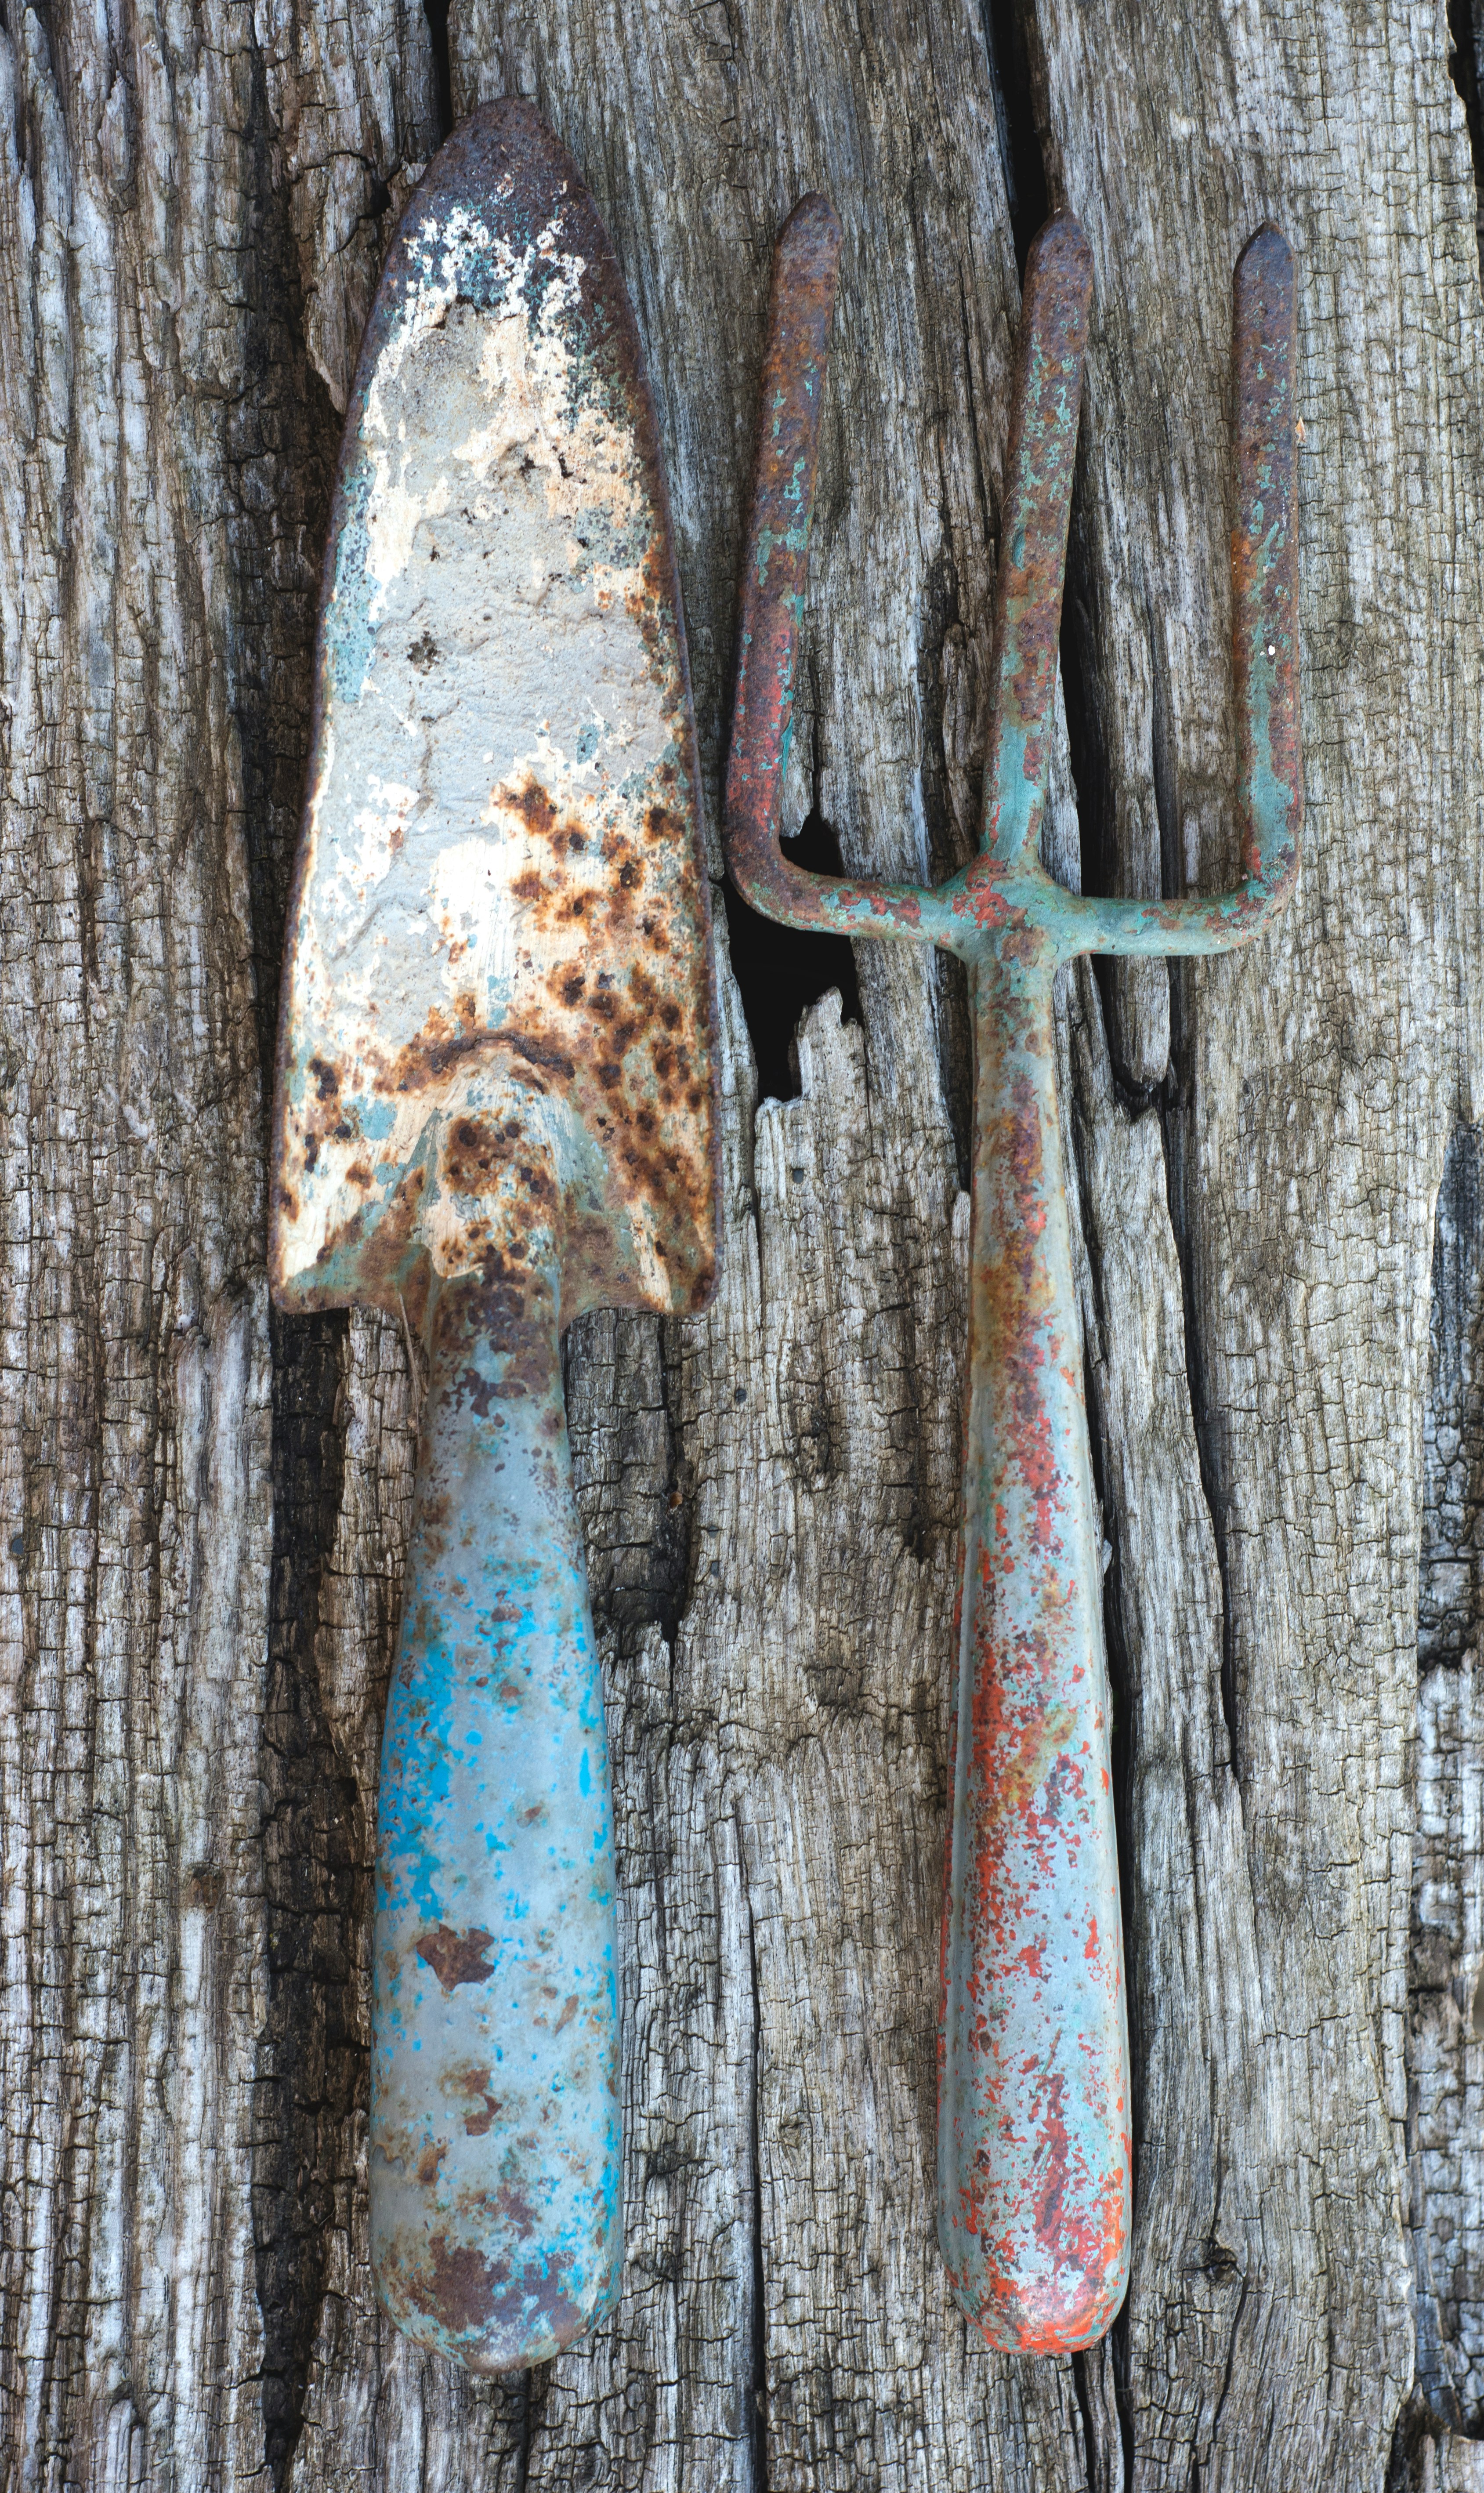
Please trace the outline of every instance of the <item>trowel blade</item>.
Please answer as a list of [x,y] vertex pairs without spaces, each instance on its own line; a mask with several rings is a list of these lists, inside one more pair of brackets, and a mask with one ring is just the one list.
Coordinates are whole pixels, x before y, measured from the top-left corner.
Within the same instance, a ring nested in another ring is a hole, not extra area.
[[285,967],[276,1121],[270,1271],[281,1305],[311,1308],[366,1300],[420,1319],[432,1281],[545,1266],[558,1275],[562,1322],[599,1303],[685,1310],[708,1297],[715,1261],[715,1049],[706,887],[697,840],[697,770],[680,608],[654,417],[612,247],[569,158],[523,101],[485,106],[443,150],[407,213],[383,273],[347,413],[321,617],[314,744]]

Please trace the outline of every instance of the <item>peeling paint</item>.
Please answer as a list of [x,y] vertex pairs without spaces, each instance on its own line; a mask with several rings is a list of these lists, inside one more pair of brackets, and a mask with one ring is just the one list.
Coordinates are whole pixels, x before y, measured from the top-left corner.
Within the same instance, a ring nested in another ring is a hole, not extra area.
[[1113,2320],[1127,2285],[1131,2215],[1130,2082],[1102,1615],[1101,1540],[1091,1473],[1054,1065],[1053,982],[1057,966],[1083,951],[1212,953],[1249,943],[1284,906],[1297,870],[1300,819],[1292,385],[1295,284],[1289,247],[1270,225],[1252,237],[1235,273],[1233,595],[1243,884],[1216,899],[1085,899],[1054,885],[1040,863],[1067,529],[1091,281],[1090,253],[1074,217],[1059,214],[1038,235],[1027,268],[996,587],[996,657],[981,855],[935,889],[809,874],[785,860],[778,834],[840,234],[828,203],[814,195],[796,208],[778,241],[741,605],[740,658],[727,793],[726,844],[732,878],[756,908],[792,926],[943,945],[969,965],[976,1031],[976,1116],[959,1648],[939,2046],[938,2238],[956,2298],[997,2348],[1058,2355],[1094,2342]]

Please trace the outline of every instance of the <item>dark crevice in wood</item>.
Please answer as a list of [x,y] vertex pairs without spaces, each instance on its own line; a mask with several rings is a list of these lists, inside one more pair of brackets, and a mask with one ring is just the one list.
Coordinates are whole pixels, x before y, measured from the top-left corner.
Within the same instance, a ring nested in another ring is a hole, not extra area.
[[[941,543],[925,578],[919,637],[918,688],[922,734],[920,784],[931,883],[943,882],[967,862],[973,848],[960,836],[951,801],[944,727],[945,696],[945,652],[952,639],[962,645],[964,632],[949,514],[940,512]],[[959,1186],[967,1189],[971,1173],[974,1056],[967,968],[955,956],[935,948],[934,957],[938,987],[937,1038],[939,1076],[952,1130]]]
[[[335,2195],[352,2161],[351,2125],[368,2079],[355,1965],[370,1875],[360,1856],[354,1781],[339,1762],[321,1700],[314,1653],[322,1578],[338,1524],[344,1462],[340,1398],[349,1324],[344,1314],[294,1318],[271,1315],[273,1526],[268,1667],[261,1757],[269,2003],[256,2072],[252,2194],[256,2280],[263,2328],[262,2406],[266,2462],[276,2486],[283,2483],[298,2438],[323,2298]],[[265,1128],[271,1101],[282,956],[309,740],[318,565],[293,574],[284,548],[323,544],[341,420],[307,358],[298,257],[283,194],[274,189],[274,146],[263,58],[254,53],[247,133],[251,237],[244,402],[234,425],[233,549],[241,582],[242,641],[233,655]]]
[[1102,2493],[1098,2445],[1087,2375],[1087,2354],[1079,2351],[1071,2357],[1071,2374],[1082,2427],[1083,2466],[1086,2493]]
[[274,1536],[268,1686],[262,1742],[264,1877],[269,1957],[269,2011],[259,2052],[254,2126],[252,2206],[256,2273],[264,2334],[262,2391],[266,2460],[276,2487],[282,2488],[300,2434],[311,2357],[317,2334],[338,2185],[348,2179],[352,2117],[367,2095],[368,2062],[356,1993],[358,1938],[369,1906],[369,1870],[356,1840],[359,1813],[354,1778],[337,1762],[313,1661],[322,1578],[337,1526],[345,1459],[339,1401],[349,1320],[343,1315],[291,1318],[272,1317]]
[[1213,2410],[1210,2428],[1210,2446],[1215,2448],[1222,2416],[1232,2389],[1238,2335],[1249,2289],[1249,2276],[1245,2269],[1240,2274],[1236,2305],[1228,2336],[1221,2388]]
[[752,2493],[769,2493],[769,2421],[767,2392],[767,2331],[760,2141],[761,2060],[763,2026],[757,1963],[756,1926],[750,1897],[748,1901],[748,1939],[753,2027],[753,2054],[750,2115],[752,2269],[750,2390],[752,2403],[751,2427],[753,2473]]
[[1190,1084],[1175,1068],[1182,1062],[1181,978],[1172,980],[1171,1073],[1158,1099],[1164,1143],[1168,1209],[1181,1279],[1184,1357],[1189,1402],[1202,1489],[1210,1523],[1222,1598],[1220,1700],[1229,1748],[1228,1762],[1240,1793],[1242,1769],[1234,1622],[1230,1573],[1226,1496],[1221,1483],[1216,1415],[1207,1387],[1194,1268],[1193,1231],[1185,1200],[1185,1141],[1190,1109]]
[[429,30],[433,63],[435,103],[439,145],[450,135],[454,126],[451,52],[449,29],[450,0],[424,0],[424,12]]
[[1418,1657],[1420,1667],[1457,1667],[1484,1626],[1484,1249],[1480,1249],[1484,1210],[1484,1128],[1469,1126],[1456,1130],[1448,1147],[1436,1208],[1430,1316],[1431,1372],[1424,1421],[1424,1500],[1419,1573]]
[[237,652],[237,721],[242,756],[245,834],[265,1119],[271,1107],[282,962],[289,889],[296,856],[310,735],[319,565],[290,587],[281,576],[285,549],[299,540],[319,549],[325,541],[341,422],[323,382],[308,361],[298,259],[284,199],[273,194],[269,122],[261,58],[254,59],[252,118],[246,137],[252,154],[253,248],[244,256],[252,281],[252,314],[246,336],[244,408],[235,430],[238,506],[232,532],[243,590],[244,633]]
[[1476,225],[1482,276],[1484,272],[1484,113],[1481,109],[1481,99],[1484,95],[1484,0],[1448,0],[1446,15],[1450,42],[1448,69],[1464,105],[1478,197]]
[[[1075,474],[1059,646],[1059,663],[1068,736],[1068,754],[1079,830],[1080,888],[1089,896],[1113,896],[1123,887],[1118,872],[1113,790],[1103,718],[1100,626],[1094,558],[1080,518],[1084,504],[1084,450],[1080,442]],[[1132,1078],[1124,1061],[1113,958],[1099,954],[1091,957],[1115,1091],[1128,1115],[1137,1118],[1156,1103],[1156,1088]],[[1166,839],[1166,816],[1160,815],[1162,847]],[[1156,752],[1156,801],[1161,762]]]
[[677,1326],[661,1326],[659,1371],[665,1433],[665,1470],[663,1502],[650,1556],[653,1607],[651,1614],[671,1653],[692,1593],[695,1565],[695,1494],[682,1455],[682,1428],[677,1404],[680,1376],[680,1349]]
[[[1419,2141],[1419,2087],[1415,2071],[1410,2069],[1406,2121],[1408,2169],[1407,2218],[1410,2239],[1415,2294],[1415,2361],[1411,2395],[1434,2430],[1462,2431],[1465,2422],[1448,2364],[1448,2350],[1441,2335],[1439,2300],[1434,2270],[1426,2164]],[[1415,2039],[1414,2018],[1418,2009],[1436,2004],[1426,1989],[1413,1984],[1410,1994],[1410,2055]]]
[[1167,656],[1151,612],[1147,616],[1151,693],[1151,782],[1160,848],[1160,896],[1167,900],[1184,897],[1184,870],[1181,846],[1177,778],[1178,770]]
[[1024,274],[1030,244],[1051,211],[1047,179],[1035,109],[1024,17],[1017,0],[981,0],[981,15],[993,90],[1002,173],[1020,272]]
[[[1087,895],[1106,896],[1112,889],[1112,805],[1107,756],[1097,698],[1097,624],[1091,568],[1081,524],[1085,458],[1080,443],[1075,474],[1058,652],[1068,737],[1068,756],[1078,821],[1081,890]],[[1102,1004],[1105,1029],[1112,1033],[1114,1025],[1111,959],[1095,955],[1092,967]]]
[[1134,2393],[1131,2338],[1131,2304],[1134,2298],[1133,2286],[1114,2319],[1110,2334],[1110,2356],[1122,2464],[1122,2485],[1131,2487],[1135,2484],[1136,2438],[1136,2406]]
[[1421,2396],[1414,2394],[1404,2403],[1395,2424],[1384,2482],[1384,2493],[1434,2493],[1439,2480],[1437,2464],[1437,2446],[1440,2436],[1439,2424]]
[[1484,1606],[1484,1127],[1455,1129],[1446,1154],[1437,1201],[1431,1283],[1429,1381],[1423,1419],[1423,1496],[1418,1577],[1416,1799],[1409,1972],[1407,2153],[1416,2324],[1415,2381],[1393,2446],[1393,2473],[1398,2485],[1421,2484],[1418,2454],[1428,2435],[1447,2430],[1466,2438],[1484,2437],[1484,2399],[1477,2348],[1484,2291],[1484,2238],[1471,2183],[1472,2147],[1484,2109],[1474,2064],[1480,1967],[1472,1912],[1469,1787],[1476,1773],[1475,1686]]
[[[796,1036],[805,1012],[834,988],[840,992],[843,1020],[860,1024],[862,1013],[853,948],[847,937],[795,929],[764,917],[746,901],[728,879],[724,888],[730,955],[757,1065],[758,1103],[769,1096],[783,1101],[801,1095]],[[788,860],[814,873],[838,877],[844,873],[839,839],[819,806],[820,766],[816,687],[812,722],[814,802],[797,833],[781,841]]]
[[516,2483],[513,2493],[528,2493],[536,2425],[549,2387],[551,2365],[544,2363],[514,2377],[511,2386],[517,2404]]
[[[1178,787],[1177,742],[1172,710],[1167,652],[1151,613],[1147,616],[1151,692],[1151,784],[1159,845],[1160,897],[1170,900],[1184,897],[1184,877]],[[1172,988],[1170,1013],[1173,1020],[1172,964],[1168,960],[1158,966]],[[1142,1103],[1153,1104],[1153,1089],[1141,1091]]]
[[[586,1527],[589,1597],[599,1640],[615,1633],[621,1652],[630,1654],[652,1625],[671,1647],[692,1593],[694,1497],[685,1470],[674,1398],[678,1385],[678,1353],[654,1315],[597,1313],[578,1319],[563,1337],[562,1359],[576,1483]],[[615,1454],[619,1478],[615,1495],[611,1476]]]

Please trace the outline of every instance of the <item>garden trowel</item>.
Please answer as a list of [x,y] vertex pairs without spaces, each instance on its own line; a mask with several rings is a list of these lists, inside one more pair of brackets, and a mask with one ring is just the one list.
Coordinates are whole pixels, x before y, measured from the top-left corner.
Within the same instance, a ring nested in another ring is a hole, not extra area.
[[711,1294],[717,1231],[712,985],[693,721],[668,506],[636,329],[609,241],[572,163],[524,102],[480,110],[443,147],[406,212],[380,282],[346,418],[321,611],[313,754],[289,930],[278,1077],[270,1268],[280,1305],[309,1310],[364,1302],[393,1312],[424,1348],[428,1384],[400,1645],[388,1702],[379,1798],[371,2151],[371,2247],[380,2297],[406,2333],[482,2372],[535,2363],[571,2342],[614,2302],[620,2268],[618,2037],[611,1817],[602,1698],[567,1440],[557,1340],[572,1318],[600,1305],[690,1311]]

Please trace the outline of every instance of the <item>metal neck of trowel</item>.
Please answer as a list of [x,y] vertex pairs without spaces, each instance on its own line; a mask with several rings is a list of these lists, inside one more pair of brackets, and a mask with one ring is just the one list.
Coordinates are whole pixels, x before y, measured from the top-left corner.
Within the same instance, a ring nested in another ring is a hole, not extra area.
[[619,2290],[621,2146],[612,1832],[602,1697],[562,1404],[558,1332],[586,1307],[613,1304],[675,1313],[704,1306],[713,1284],[717,1233],[716,1053],[706,886],[699,853],[695,738],[667,498],[634,321],[608,238],[570,159],[523,101],[478,111],[439,152],[405,215],[382,275],[346,416],[321,613],[314,749],[288,937],[276,1115],[271,1272],[280,1304],[303,1309],[367,1301],[423,1332],[430,1366],[400,1644],[388,1705],[379,1798],[371,2148],[371,2246],[379,2294],[402,2329],[478,2371],[501,2371],[554,2355],[609,2307]]
[[939,2044],[938,2237],[956,2297],[996,2347],[1063,2354],[1103,2333],[1126,2289],[1130,2224],[1129,2071],[1102,1617],[1101,1538],[1092,1483],[1054,1064],[1053,978],[1080,951],[1216,953],[1251,942],[1282,908],[1296,874],[1301,805],[1293,464],[1294,285],[1288,245],[1264,225],[1245,249],[1235,274],[1232,589],[1241,884],[1222,896],[1143,901],[1078,896],[1054,884],[1037,855],[1051,755],[1062,582],[1091,283],[1091,255],[1076,220],[1063,212],[1043,228],[1029,254],[1000,526],[994,687],[981,855],[935,888],[808,874],[782,856],[779,831],[840,238],[829,205],[816,196],[798,206],[777,244],[742,593],[738,677],[727,784],[725,844],[733,880],[757,909],[795,927],[940,944],[970,966],[976,1031],[976,1093],[959,1660]]

